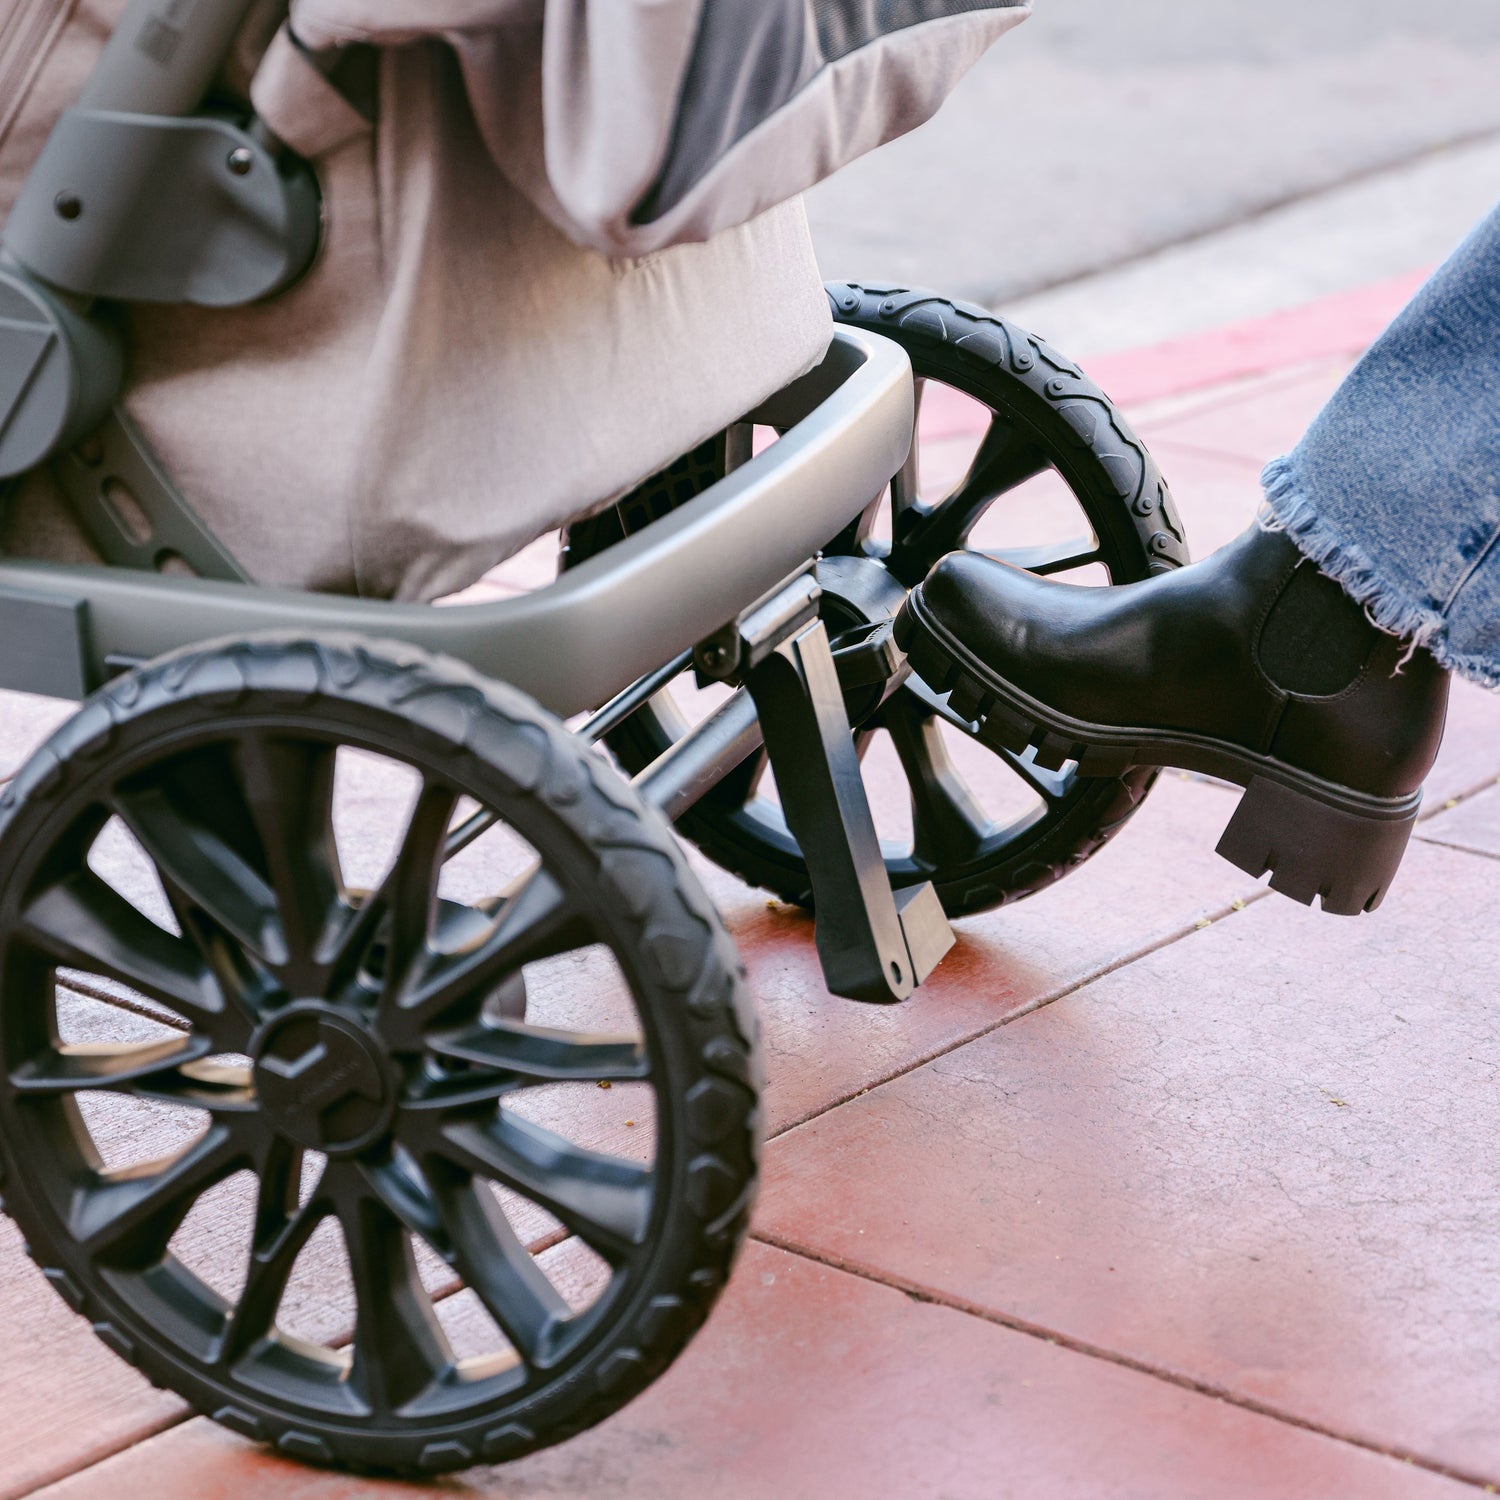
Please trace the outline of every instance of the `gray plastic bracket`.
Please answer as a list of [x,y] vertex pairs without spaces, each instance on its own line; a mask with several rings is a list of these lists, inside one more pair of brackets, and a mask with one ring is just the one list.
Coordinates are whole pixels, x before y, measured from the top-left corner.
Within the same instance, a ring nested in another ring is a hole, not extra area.
[[74,299],[48,288],[13,263],[0,263],[0,476],[16,476],[32,468],[97,425],[117,397],[123,375],[123,353],[120,339],[110,320],[73,305]]
[[303,273],[316,253],[322,213],[316,181],[305,163],[279,156],[254,134],[213,116],[171,118],[76,108],[62,115],[10,212],[0,245],[39,278],[75,295],[137,302],[237,306],[271,295]]
[[734,620],[700,642],[694,649],[693,662],[701,687],[712,681],[736,681],[762,662],[777,647],[817,616],[821,593],[811,561],[776,586]]
[[180,562],[196,577],[249,583],[250,577],[183,497],[127,415],[117,408],[92,436],[53,460],[52,471],[79,523],[104,561],[114,566],[161,572]]
[[62,593],[36,591],[5,585],[0,587],[0,639],[10,644],[5,679],[7,689],[75,700],[85,697],[96,685],[91,679],[87,634],[88,606],[84,599]]

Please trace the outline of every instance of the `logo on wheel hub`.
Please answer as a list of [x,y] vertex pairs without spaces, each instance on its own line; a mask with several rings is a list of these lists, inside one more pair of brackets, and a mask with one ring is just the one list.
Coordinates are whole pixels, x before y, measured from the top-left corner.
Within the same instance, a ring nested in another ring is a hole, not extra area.
[[267,1116],[279,1131],[308,1147],[332,1155],[353,1153],[373,1144],[389,1127],[396,1096],[386,1061],[373,1037],[353,1018],[315,1001],[292,1005],[269,1022],[256,1042],[254,1076],[257,1095]]

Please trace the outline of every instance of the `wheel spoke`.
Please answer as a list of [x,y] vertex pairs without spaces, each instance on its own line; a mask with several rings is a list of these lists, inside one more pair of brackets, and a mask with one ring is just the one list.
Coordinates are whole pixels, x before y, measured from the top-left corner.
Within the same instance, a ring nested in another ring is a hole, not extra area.
[[287,952],[284,961],[294,970],[311,970],[330,919],[335,913],[342,884],[332,815],[336,752],[334,745],[305,739],[246,733],[234,743],[246,806],[254,823]]
[[1033,547],[1023,547],[1000,549],[984,549],[984,555],[1022,570],[1041,576],[1047,576],[1103,561],[1103,556],[1092,536],[1071,539],[1064,542]]
[[413,1159],[404,1151],[398,1150],[382,1157],[366,1159],[357,1163],[357,1169],[368,1188],[408,1230],[424,1239],[445,1260],[451,1259],[452,1249],[429,1183]]
[[73,1235],[96,1259],[116,1266],[143,1269],[161,1260],[171,1239],[200,1195],[231,1174],[245,1154],[233,1131],[223,1121],[215,1121],[197,1142],[172,1159],[98,1175],[95,1183],[76,1190],[69,1222]]
[[423,1239],[478,1296],[528,1364],[542,1362],[552,1329],[567,1319],[570,1311],[515,1234],[489,1189],[440,1159],[434,1173],[426,1173],[403,1151],[382,1161],[360,1163],[359,1170],[384,1207],[412,1233]]
[[516,1235],[490,1190],[484,1185],[462,1177],[444,1181],[446,1174],[433,1180],[437,1204],[447,1235],[453,1269],[476,1295],[525,1362],[532,1367],[545,1366],[559,1330],[568,1323],[572,1311]]
[[12,1074],[10,1082],[19,1094],[53,1095],[95,1091],[117,1092],[137,1098],[192,1107],[215,1113],[249,1113],[258,1108],[248,1069],[203,1061],[215,1049],[211,1038],[197,1034],[182,1039],[130,1045],[59,1045],[40,1058],[31,1059]]
[[978,857],[994,826],[953,764],[942,739],[939,721],[918,698],[902,690],[893,695],[882,708],[882,720],[890,733],[910,788],[914,830],[914,852],[917,859],[934,867],[963,865]]
[[381,941],[386,949],[380,963],[382,1002],[390,1007],[430,957],[428,950],[441,865],[472,839],[465,838],[455,847],[454,840],[478,820],[489,819],[471,835],[476,838],[497,819],[482,809],[454,831],[449,827],[458,794],[424,782],[396,856],[379,889],[366,895],[355,908],[346,907],[342,927],[335,940],[325,989],[334,994],[350,985],[370,958],[373,945]]
[[275,964],[284,960],[273,894],[262,875],[214,831],[202,826],[160,786],[118,790],[112,806],[155,865],[159,878],[185,933],[200,926],[193,918],[199,913],[239,944]]
[[458,794],[438,784],[424,782],[390,873],[382,888],[381,897],[390,915],[387,943],[384,994],[389,1001],[398,999],[427,952],[442,858]]
[[212,1114],[252,1114],[258,1112],[259,1106],[249,1068],[242,1065],[226,1065],[204,1060],[184,1063],[170,1073],[154,1074],[129,1087],[126,1092],[144,1099],[183,1105],[205,1110]]
[[253,1237],[244,1286],[219,1343],[218,1358],[223,1365],[232,1365],[273,1331],[275,1318],[297,1259],[317,1226],[330,1210],[316,1191],[304,1205],[298,1199],[304,1151],[282,1138],[271,1137],[258,1168],[259,1183]]
[[506,1111],[488,1122],[462,1121],[446,1125],[439,1134],[439,1151],[463,1170],[501,1182],[536,1202],[608,1259],[616,1264],[644,1241],[652,1200],[652,1172],[641,1164],[579,1147],[557,1134]]
[[338,1208],[356,1300],[356,1320],[351,1385],[377,1414],[397,1413],[432,1385],[452,1364],[452,1357],[429,1297],[422,1285],[406,1227],[370,1189],[340,1192]]
[[966,474],[942,504],[948,505],[957,500],[956,514],[968,515],[970,525],[990,502],[1046,469],[1049,465],[1045,455],[1026,431],[1002,414],[996,414],[989,424]]
[[330,951],[323,991],[331,995],[341,994],[352,986],[368,963],[388,912],[387,894],[384,888],[367,893],[346,892],[342,915],[330,944]]
[[530,963],[587,945],[593,938],[586,919],[560,885],[543,867],[537,866],[520,879],[501,903],[493,930],[472,949],[435,959],[398,1005],[384,1007],[379,1022],[393,1046],[420,1045],[424,1029],[466,1001],[476,1006],[506,978]]
[[62,1044],[27,1062],[11,1074],[10,1083],[21,1094],[57,1094],[93,1090],[117,1090],[159,1074],[175,1072],[180,1064],[205,1057],[214,1049],[210,1039],[198,1034],[166,1041],[124,1045]]
[[919,581],[937,559],[962,546],[976,523],[996,498],[1047,468],[1047,457],[1024,430],[999,413],[990,422],[967,473],[943,500],[908,512],[905,530],[897,533],[891,568],[909,585]]
[[20,924],[23,934],[64,966],[115,980],[172,1009],[193,1025],[226,1042],[234,1039],[222,1035],[233,1014],[225,1011],[200,955],[186,942],[160,928],[91,871],[80,870],[42,890],[24,909]]
[[[498,1082],[514,1087],[518,1083],[587,1082],[622,1082],[648,1079],[651,1063],[641,1040],[625,1036],[597,1036],[539,1027],[516,1021],[486,1021],[463,1030],[428,1036],[429,1049],[436,1055],[498,1072]],[[458,1083],[469,1081],[461,1076]]]

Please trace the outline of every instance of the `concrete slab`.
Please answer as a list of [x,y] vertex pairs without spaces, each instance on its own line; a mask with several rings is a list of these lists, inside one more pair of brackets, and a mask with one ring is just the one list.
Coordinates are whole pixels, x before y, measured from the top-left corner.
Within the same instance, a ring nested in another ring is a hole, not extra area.
[[959,944],[916,995],[898,1007],[863,1006],[830,996],[823,983],[807,916],[749,892],[733,878],[699,863],[710,893],[723,911],[747,964],[761,1014],[767,1061],[766,1117],[770,1131],[780,1131],[1098,974],[1256,896],[1260,885],[1212,853],[1234,805],[1230,791],[1168,773],[1121,836],[1063,882],[1023,902],[958,923]]
[[[1429,842],[1500,858],[1500,786],[1479,793],[1469,800],[1439,811],[1420,828],[1419,837]],[[1500,761],[1500,749],[1495,758]]]
[[1157,455],[1169,479],[1175,453],[1188,450],[1243,460],[1259,467],[1293,448],[1343,380],[1351,361],[1339,360],[1263,382],[1248,391],[1226,390],[1223,400],[1206,399],[1192,409],[1171,416],[1144,416],[1137,424],[1139,433]]
[[[1426,782],[1423,815],[1427,818],[1439,818],[1452,804],[1492,784],[1500,774],[1500,693],[1483,689],[1470,682],[1457,680],[1452,683],[1444,740],[1436,763]],[[1461,820],[1447,827],[1464,826]]]
[[1492,1419],[1500,1393],[1500,1180],[1491,1143],[1500,1124],[1500,945],[1494,936],[1494,864],[1488,859],[1417,844],[1388,903],[1372,917],[1336,921],[1275,898],[1236,914],[774,1142],[758,1224],[775,1241],[1272,1407],[1296,1419],[1425,1458],[1487,1482],[1500,1481],[1500,1432]]
[[0,1445],[0,1500],[13,1500],[52,1480],[87,1466],[181,1418],[186,1409],[175,1396],[157,1391],[107,1349],[42,1281],[39,1273],[23,1253],[20,1236],[8,1220],[0,1219],[0,1402],[7,1441]]
[[10,777],[29,756],[77,707],[72,703],[23,693],[0,691],[0,779]]
[[[564,1446],[499,1470],[479,1471],[442,1485],[442,1493],[511,1500],[545,1496],[654,1500],[711,1495],[716,1500],[816,1500],[857,1494],[866,1500],[937,1496],[950,1500],[1027,1500],[1040,1495],[1086,1495],[1092,1500],[1261,1500],[1324,1500],[1331,1495],[1359,1495],[1362,1500],[1459,1500],[1464,1487],[1398,1461],[1302,1431],[1116,1365],[1101,1362],[773,1249],[756,1245],[747,1252],[726,1300],[700,1338],[660,1382],[619,1416]],[[156,1500],[229,1500],[250,1494],[311,1500],[431,1496],[432,1487],[383,1483],[295,1467],[197,1420],[41,1493],[37,1500],[77,1500],[149,1493]]]

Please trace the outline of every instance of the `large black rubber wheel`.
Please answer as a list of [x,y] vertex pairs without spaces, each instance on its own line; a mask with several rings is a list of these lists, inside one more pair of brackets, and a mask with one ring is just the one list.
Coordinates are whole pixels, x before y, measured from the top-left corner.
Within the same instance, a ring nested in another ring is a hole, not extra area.
[[[888,535],[878,534],[875,509],[825,551],[877,565],[902,589],[918,583],[941,556],[967,544],[978,523],[986,521],[984,548],[1042,576],[1098,565],[1113,584],[1138,580],[1188,561],[1183,532],[1164,479],[1144,445],[1109,400],[1073,363],[1036,337],[979,308],[908,289],[835,282],[827,288],[836,320],[884,335],[903,346],[912,361],[919,401],[943,385],[988,409],[988,425],[965,474],[945,495],[920,495],[922,423],[911,458],[890,486]],[[881,732],[890,736],[911,792],[910,841],[885,847],[887,867],[897,888],[932,880],[950,917],[972,914],[1034,894],[1080,865],[1112,838],[1139,806],[1157,774],[1141,767],[1118,777],[1082,777],[1070,766],[1055,774],[1036,766],[1034,756],[995,751],[1033,795],[1024,807],[992,817],[955,766],[940,726],[972,739],[977,731],[957,706],[914,679],[856,727],[862,752]],[[677,827],[715,863],[793,903],[811,904],[805,862],[776,804],[759,792],[767,764],[761,753],[684,816]],[[711,445],[570,534],[568,560],[591,555],[702,488],[714,475]],[[1080,540],[1045,546],[1007,547],[1001,525],[1005,497],[1049,469],[1062,481],[1053,500],[1073,513],[1060,533]],[[665,694],[608,737],[608,743],[628,771],[637,773],[688,728]],[[831,596],[825,614],[832,635],[850,623]]]
[[[597,1423],[654,1380],[687,1342],[723,1285],[749,1216],[758,1155],[758,1045],[735,951],[666,824],[601,760],[523,696],[406,647],[342,639],[261,639],[189,650],[130,673],[99,693],[37,753],[0,800],[0,1188],[47,1279],[115,1352],[222,1423],[304,1460],[425,1474],[520,1455]],[[409,814],[392,825],[388,873],[362,892],[345,883],[333,814],[350,756],[396,765],[410,786]],[[342,1242],[349,1314],[292,1305],[305,1254],[326,1272]],[[443,881],[481,881],[491,861],[514,862],[517,874],[495,894],[460,900]],[[156,910],[134,885],[111,878],[125,847],[161,884]],[[204,1246],[222,1258],[239,1213],[239,1282],[203,1269]],[[119,1165],[119,1151],[164,1128],[174,1144],[156,1159]],[[551,962],[559,1016],[522,1018]],[[596,1015],[591,963],[612,975],[615,1014]],[[206,1220],[192,1216],[237,1183],[242,1197]]]

